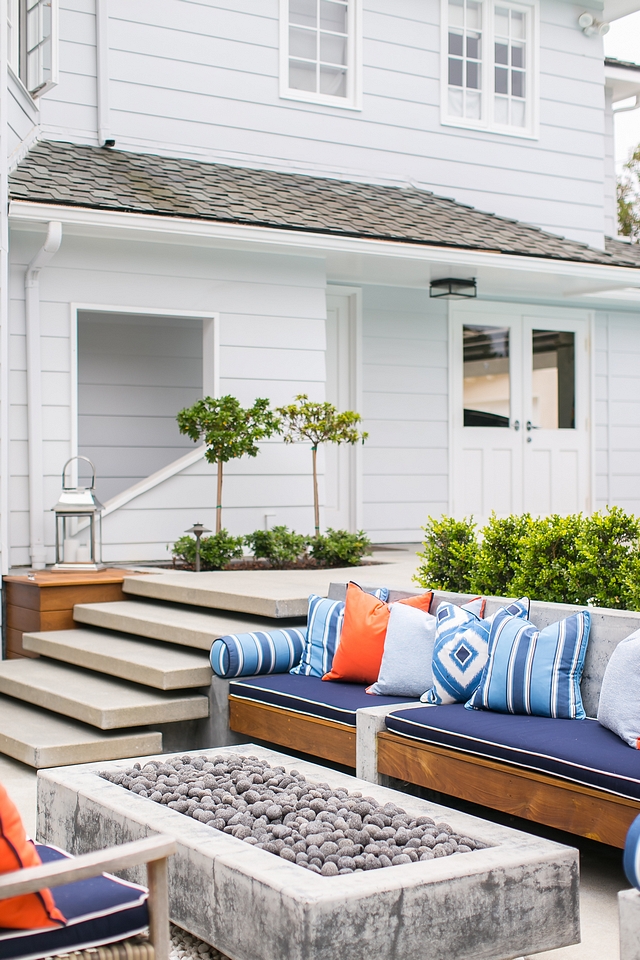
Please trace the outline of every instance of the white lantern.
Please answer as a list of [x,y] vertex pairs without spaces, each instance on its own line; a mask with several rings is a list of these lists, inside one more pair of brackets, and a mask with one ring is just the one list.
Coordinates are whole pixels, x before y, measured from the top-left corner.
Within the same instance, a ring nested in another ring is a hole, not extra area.
[[[56,534],[56,561],[53,570],[88,571],[104,569],[101,561],[102,539],[102,513],[103,507],[95,495],[95,467],[88,458],[81,456],[69,458],[64,467],[62,473],[62,490],[58,503],[51,509],[55,512]],[[66,480],[66,472],[70,463],[84,459],[90,466],[93,474],[90,487],[78,487],[68,486]]]

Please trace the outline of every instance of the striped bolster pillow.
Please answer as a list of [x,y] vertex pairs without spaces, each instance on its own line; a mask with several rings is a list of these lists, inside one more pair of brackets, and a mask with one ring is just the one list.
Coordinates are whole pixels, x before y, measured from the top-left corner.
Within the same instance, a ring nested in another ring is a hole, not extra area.
[[288,628],[266,632],[257,632],[224,636],[215,640],[211,648],[210,661],[214,673],[221,677],[251,676],[287,672],[301,660],[305,639],[305,629]]
[[636,888],[640,888],[640,816],[637,816],[632,823],[628,831],[624,848],[623,865],[626,876],[631,885]]

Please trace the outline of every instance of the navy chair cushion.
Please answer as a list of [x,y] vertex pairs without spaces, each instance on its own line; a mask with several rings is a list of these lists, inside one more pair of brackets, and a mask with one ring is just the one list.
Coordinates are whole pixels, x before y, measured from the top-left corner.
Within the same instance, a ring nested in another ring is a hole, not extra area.
[[[147,888],[106,875],[53,888],[52,892],[57,906],[67,919],[65,927],[36,930],[14,930],[0,929],[0,960],[28,960],[93,947],[127,938],[142,932],[148,926]],[[67,854],[51,846],[35,845],[43,863],[69,858]]]
[[386,729],[417,740],[500,761],[560,777],[566,780],[603,790],[629,799],[640,800],[640,752],[631,748],[593,719],[575,720],[465,710],[461,703],[440,706],[394,711],[386,718]]
[[406,703],[408,698],[400,697],[373,696],[366,693],[365,685],[324,681],[316,677],[286,674],[273,675],[230,682],[229,694],[249,700],[287,709],[310,716],[355,726],[357,710],[366,707]]

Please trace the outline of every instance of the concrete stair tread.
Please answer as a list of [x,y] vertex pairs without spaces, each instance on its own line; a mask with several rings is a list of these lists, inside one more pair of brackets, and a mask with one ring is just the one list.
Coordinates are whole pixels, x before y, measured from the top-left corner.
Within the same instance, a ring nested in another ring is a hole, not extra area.
[[0,752],[30,766],[37,768],[120,759],[134,756],[155,754],[162,751],[162,733],[155,731],[130,729],[122,732],[103,732],[96,729],[13,699],[0,695]]
[[140,639],[118,633],[83,627],[74,629],[23,634],[22,643],[25,649],[53,659],[162,690],[170,690],[209,686],[212,672],[206,653],[166,643],[159,644],[149,640]]
[[76,622],[111,630],[128,633],[203,650],[209,651],[214,640],[225,634],[275,629],[280,625],[272,620],[264,620],[231,613],[207,612],[166,604],[133,599],[89,604],[78,604],[74,606],[74,618]]
[[105,730],[133,726],[168,723],[208,717],[208,697],[187,691],[174,693],[156,690],[44,658],[0,661],[0,693],[42,707]]

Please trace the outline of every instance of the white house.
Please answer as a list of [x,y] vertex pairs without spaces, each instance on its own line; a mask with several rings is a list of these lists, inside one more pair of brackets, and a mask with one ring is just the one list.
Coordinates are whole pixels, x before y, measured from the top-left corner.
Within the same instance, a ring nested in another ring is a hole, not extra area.
[[[614,239],[613,105],[640,96],[640,68],[603,58],[602,24],[640,8],[638,0],[178,0],[2,0],[0,20],[0,543],[3,568],[53,561],[53,514],[64,462],[79,453],[97,466],[99,498],[105,503],[104,554],[107,560],[164,559],[169,545],[196,520],[214,526],[215,471],[176,427],[175,413],[203,394],[232,393],[247,403],[263,395],[280,405],[302,392],[361,412],[370,437],[363,448],[325,452],[323,493],[325,525],[365,529],[377,542],[416,541],[428,514],[591,510],[615,503],[640,513],[640,247]],[[312,524],[309,450],[272,440],[257,457],[230,464],[225,483],[225,525],[236,534],[279,522],[309,532]],[[445,279],[463,281],[467,299],[448,299]]]

